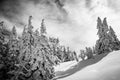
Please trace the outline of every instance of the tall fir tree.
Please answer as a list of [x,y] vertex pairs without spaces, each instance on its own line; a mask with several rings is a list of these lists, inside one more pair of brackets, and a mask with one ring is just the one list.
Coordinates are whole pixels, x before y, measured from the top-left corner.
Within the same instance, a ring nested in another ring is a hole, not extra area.
[[44,19],[42,19],[40,31],[41,33],[41,35],[43,35],[47,33],[46,31],[46,27],[44,21]]
[[105,17],[103,21],[103,29],[105,33],[107,33],[109,29],[108,28],[107,20],[106,19],[108,18]]
[[110,25],[109,34],[111,37],[113,41],[118,42],[119,42],[119,41],[112,27]]
[[73,52],[74,58],[73,60],[76,60],[78,62],[79,61],[77,55],[77,53],[75,51]]
[[99,38],[96,43],[95,48],[97,54],[101,54],[107,52],[109,52],[110,48],[109,47],[109,40],[107,32],[108,34],[108,27],[107,22],[105,17],[102,24],[100,17],[99,19],[99,17],[98,16],[97,24],[98,34]]
[[31,68],[32,64],[30,64],[30,62],[32,58],[32,56],[31,56],[33,53],[33,43],[32,38],[33,40],[33,36],[32,33],[33,35],[32,27],[32,23],[31,22],[32,16],[30,16],[28,22],[28,26],[27,30],[25,26],[22,34],[22,36],[19,41],[19,53],[20,51],[18,58],[19,65],[18,63],[17,67],[18,65],[18,68],[15,72],[15,77],[14,75],[13,79],[18,80],[22,79],[23,80],[29,80],[27,79],[31,80],[31,77],[34,71],[35,70],[31,70],[30,66]]
[[111,42],[110,41],[110,46],[112,49],[113,50],[119,50],[120,48],[120,42],[115,33],[112,27],[110,25],[109,33],[108,34],[110,38]]
[[[15,26],[12,28],[12,32],[10,36],[8,44],[9,46],[9,53],[8,51],[9,56],[8,56],[10,61],[9,65],[10,63],[10,67],[8,68],[9,70],[8,74],[11,75],[15,76],[16,74],[16,69],[19,68],[15,65],[19,64],[18,57],[20,53],[19,50],[19,42],[17,38],[16,26],[15,28]],[[16,78],[14,77],[10,78],[14,80]]]
[[106,53],[110,52],[114,50],[119,50],[120,48],[119,47],[120,43],[116,35],[115,34],[115,33],[111,26],[109,28],[108,26],[106,18],[105,17],[102,24],[100,17],[99,19],[98,17],[97,24],[98,34],[99,38],[96,43],[95,48],[95,53],[99,54]]
[[100,39],[102,36],[102,32],[101,34],[102,30],[102,27],[101,29],[102,25],[102,22],[100,18],[98,16],[97,23],[97,27],[98,31],[97,34],[99,37]]
[[87,56],[87,59],[89,59],[93,58],[93,52],[92,48],[88,47],[86,47],[86,51],[85,55]]
[[85,54],[85,50],[80,50],[80,54],[79,57],[83,60],[85,60],[86,55]]
[[[9,79],[9,77],[8,72],[11,70],[9,70],[11,66],[12,61],[11,63],[10,59],[11,59],[9,56],[9,47],[8,43],[5,42],[5,40],[7,37],[8,39],[11,33],[7,30],[5,30],[4,25],[4,24],[2,21],[0,24],[0,80],[5,80]],[[5,34],[6,33],[8,34]]]

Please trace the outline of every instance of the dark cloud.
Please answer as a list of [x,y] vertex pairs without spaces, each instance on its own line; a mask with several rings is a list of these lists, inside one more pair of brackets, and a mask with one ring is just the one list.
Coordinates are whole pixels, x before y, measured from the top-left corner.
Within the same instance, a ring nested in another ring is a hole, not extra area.
[[16,14],[17,15],[21,14],[21,8],[20,1],[18,0],[0,0],[0,16],[1,16],[10,20],[11,22],[13,18],[16,18]]
[[[24,8],[29,4],[31,4],[35,6],[40,4],[41,5],[45,4],[46,6],[50,6],[51,8],[52,9],[56,9],[51,7],[57,7],[59,12],[61,13],[65,13],[66,15],[66,11],[63,9],[64,3],[63,5],[63,1],[59,0],[0,0],[0,16],[1,16],[10,21],[11,22],[16,23],[16,21],[20,23],[18,24],[24,24],[20,21],[20,17],[18,16],[23,16],[21,15],[26,13],[23,13]],[[60,18],[58,15],[58,20]],[[54,11],[56,10],[52,10]],[[24,4],[26,5],[23,5]]]

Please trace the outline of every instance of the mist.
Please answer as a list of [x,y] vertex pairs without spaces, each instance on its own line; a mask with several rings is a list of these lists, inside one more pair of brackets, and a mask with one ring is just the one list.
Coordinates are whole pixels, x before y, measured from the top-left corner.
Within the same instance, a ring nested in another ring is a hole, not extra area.
[[10,27],[11,29],[14,24],[17,28],[18,35],[19,33],[20,35],[23,29],[23,28],[27,23],[28,18],[30,15],[34,17],[33,18],[32,23],[35,29],[41,28],[40,27],[41,21],[44,17],[47,30],[47,32],[49,35],[50,36],[57,37],[60,39],[60,43],[63,45],[68,46],[73,50],[76,50],[78,53],[80,49],[84,49],[86,47],[91,47],[95,45],[97,39],[98,39],[97,35],[97,31],[96,27],[97,23],[97,19],[98,15],[102,19],[105,17],[107,17],[108,24],[109,26],[111,25],[115,31],[119,39],[120,39],[119,22],[120,24],[120,6],[119,4],[120,0],[1,0],[0,3],[0,21],[4,20],[6,23],[6,24],[10,25]]

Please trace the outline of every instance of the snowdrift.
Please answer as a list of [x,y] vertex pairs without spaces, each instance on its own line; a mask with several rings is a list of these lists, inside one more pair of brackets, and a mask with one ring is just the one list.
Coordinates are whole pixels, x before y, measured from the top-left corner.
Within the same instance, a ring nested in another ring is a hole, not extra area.
[[[95,59],[96,61],[98,59],[99,60],[96,62],[91,62],[95,60],[93,58],[93,60],[88,60],[83,62],[81,65],[82,65],[90,64],[87,66],[85,66],[81,68],[82,69],[77,68],[78,67],[80,66],[79,62],[77,66],[76,68],[75,65],[74,67],[73,64],[71,69],[71,67],[67,70],[69,71],[68,73],[72,72],[73,71],[77,71],[72,74],[68,76],[64,77],[58,78],[58,80],[120,80],[120,51],[115,51],[110,53],[102,59],[99,59],[97,58],[100,58],[100,56]],[[66,72],[65,70],[62,74],[62,76],[65,75],[67,75],[67,73],[64,74],[64,72]],[[71,64],[73,63],[72,61]]]

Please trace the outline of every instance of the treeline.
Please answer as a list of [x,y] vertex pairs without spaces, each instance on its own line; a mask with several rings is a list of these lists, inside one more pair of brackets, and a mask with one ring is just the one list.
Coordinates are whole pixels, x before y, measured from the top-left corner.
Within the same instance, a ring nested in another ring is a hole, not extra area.
[[98,16],[97,23],[97,27],[98,31],[97,34],[99,38],[96,42],[95,46],[91,48],[92,47],[86,47],[86,50],[81,50],[80,53],[79,57],[81,57],[83,61],[84,59],[85,61],[86,56],[87,58],[88,59],[94,58],[94,56],[101,54],[108,53],[116,50],[120,50],[120,42],[115,33],[112,27],[110,26],[108,26],[106,18],[104,18],[103,22]]
[[78,61],[78,58],[76,52],[69,49],[71,48],[60,45],[59,40],[58,38],[50,37],[49,38],[50,46],[55,56],[57,56],[60,62],[65,62],[74,60]]
[[21,36],[18,36],[16,31],[16,27],[15,26],[12,28],[12,32],[7,30],[5,24],[4,26],[4,22],[0,22],[0,80],[50,80],[54,77],[55,77],[54,67],[52,66],[59,64],[60,62],[64,62],[74,60],[76,59],[77,61],[77,56],[75,51],[71,51],[69,48],[69,47],[62,46],[59,44],[59,40],[58,38],[48,37],[45,35],[47,34],[45,24],[43,19],[41,23],[40,31],[38,30],[33,31],[32,21],[31,23],[32,16],[30,16],[28,21],[28,25],[24,27],[23,31]]

